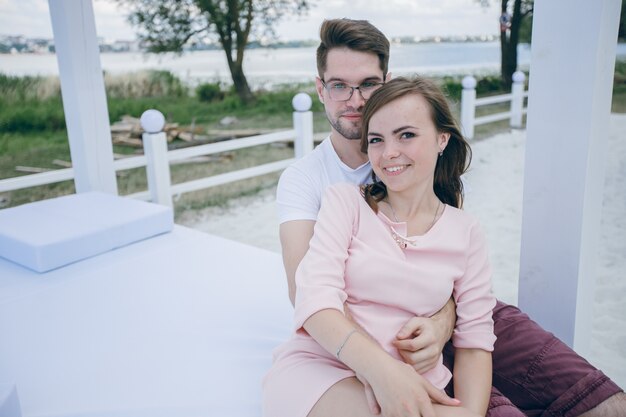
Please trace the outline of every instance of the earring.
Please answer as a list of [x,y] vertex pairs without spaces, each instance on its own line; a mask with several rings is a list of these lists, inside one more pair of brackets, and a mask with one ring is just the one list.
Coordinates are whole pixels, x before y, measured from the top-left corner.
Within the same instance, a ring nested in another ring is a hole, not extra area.
[[442,157],[443,155],[443,150],[440,150],[439,153],[439,157]]

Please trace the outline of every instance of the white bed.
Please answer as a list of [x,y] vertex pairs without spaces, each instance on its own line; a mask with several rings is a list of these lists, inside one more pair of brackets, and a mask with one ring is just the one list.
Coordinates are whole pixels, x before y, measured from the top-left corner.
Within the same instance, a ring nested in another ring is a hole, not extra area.
[[290,336],[292,309],[289,303],[281,258],[277,254],[175,225],[172,231],[44,273],[37,273],[0,257],[0,416],[15,417],[15,392],[22,417],[46,416],[121,417],[201,416],[260,417],[261,380],[270,365],[272,348]]

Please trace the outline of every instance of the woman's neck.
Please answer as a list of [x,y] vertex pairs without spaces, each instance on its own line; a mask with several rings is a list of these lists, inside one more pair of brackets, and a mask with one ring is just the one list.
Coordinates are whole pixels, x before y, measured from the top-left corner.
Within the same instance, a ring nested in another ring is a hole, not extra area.
[[407,233],[409,236],[425,234],[436,222],[443,212],[443,204],[431,189],[427,192],[409,194],[403,193],[388,192],[384,205],[387,210],[384,210],[385,214],[392,214],[387,216],[397,222],[407,222]]

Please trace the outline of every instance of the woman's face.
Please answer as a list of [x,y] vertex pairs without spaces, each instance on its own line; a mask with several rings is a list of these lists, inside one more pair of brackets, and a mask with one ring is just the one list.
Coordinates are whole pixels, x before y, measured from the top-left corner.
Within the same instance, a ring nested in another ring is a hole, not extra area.
[[434,172],[439,152],[443,150],[447,144],[449,134],[438,132],[432,120],[430,105],[420,94],[410,94],[393,101],[380,108],[369,120],[368,143],[368,157],[375,173],[380,180],[384,182],[389,191],[401,192],[425,185],[429,185],[431,190],[434,177]]

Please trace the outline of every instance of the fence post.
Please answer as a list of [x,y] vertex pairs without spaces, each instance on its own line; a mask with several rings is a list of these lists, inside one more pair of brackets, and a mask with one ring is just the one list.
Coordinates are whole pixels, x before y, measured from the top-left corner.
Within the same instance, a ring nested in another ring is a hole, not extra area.
[[475,111],[476,92],[475,88],[477,83],[475,78],[470,75],[463,78],[462,83],[463,91],[462,89],[461,108],[461,125],[464,136],[468,139],[472,139],[474,136]]
[[312,103],[311,97],[305,93],[297,93],[292,100],[292,105],[294,109],[293,118],[294,129],[296,132],[296,137],[294,141],[295,158],[300,158],[311,152],[313,149],[313,122],[312,113],[310,110]]
[[524,96],[524,87],[525,75],[522,71],[517,71],[512,74],[513,83],[512,86],[511,113],[510,126],[514,128],[522,128]]
[[170,167],[169,165],[166,135],[163,131],[165,120],[163,114],[157,110],[151,109],[144,112],[141,117],[141,125],[145,132],[142,136],[144,151],[147,161],[146,169],[148,184],[152,202],[172,207]]

